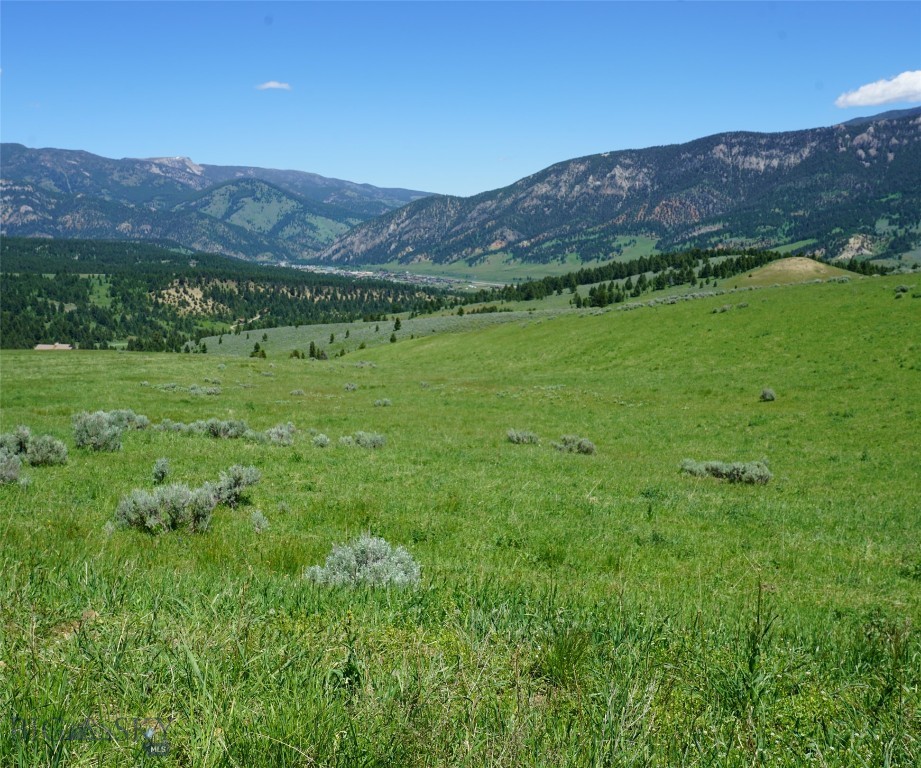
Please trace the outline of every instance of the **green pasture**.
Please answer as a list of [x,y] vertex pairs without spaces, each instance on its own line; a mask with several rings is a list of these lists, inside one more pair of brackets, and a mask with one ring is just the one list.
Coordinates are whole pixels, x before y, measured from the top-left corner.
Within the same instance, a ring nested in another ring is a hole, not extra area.
[[581,260],[576,253],[568,253],[547,263],[527,263],[513,257],[505,251],[497,251],[482,255],[472,264],[465,260],[443,263],[424,261],[409,264],[394,262],[363,267],[373,271],[408,272],[423,275],[442,276],[479,283],[509,284],[554,275],[562,275],[583,268],[591,268],[615,261],[628,261],[655,253],[656,240],[642,236],[616,238],[614,244],[623,246],[623,252],[615,259]]
[[[325,361],[290,359],[283,351],[308,336],[284,340],[269,329],[268,359],[251,359],[230,346],[262,342],[263,331],[207,342],[208,354],[0,352],[0,419],[4,433],[21,424],[64,440],[70,452],[67,466],[22,468],[30,482],[0,487],[0,766],[916,766],[921,760],[921,464],[921,282],[902,276],[772,288],[626,311],[524,313],[490,326],[492,315],[464,316],[468,329],[408,338],[405,319],[398,339]],[[239,508],[217,507],[208,532],[153,535],[108,527],[120,499],[135,488],[153,488],[152,465],[163,456],[172,465],[168,481],[198,486],[235,464],[255,466],[263,476]],[[130,408],[152,420],[244,419],[256,431],[291,420],[299,430],[291,447],[145,430],[126,432],[117,454],[75,448],[69,424],[75,412]],[[418,589],[327,588],[305,581],[303,571],[363,531],[407,548],[423,569]],[[768,461],[774,478],[764,486],[736,485],[680,474],[684,460]],[[593,455],[562,453],[550,445],[564,434],[589,438],[597,449]],[[387,445],[371,451],[338,440],[359,430],[383,434]],[[377,325],[357,323],[323,331],[353,341]],[[533,431],[541,443],[515,446],[505,437],[508,429]],[[256,534],[249,517],[259,509],[269,529]],[[193,385],[221,387],[218,395],[192,395]],[[317,432],[330,437],[329,448],[314,447]],[[394,323],[386,321],[376,334],[389,339]],[[777,394],[773,403],[759,400],[765,386]],[[169,754],[148,756],[151,743]]]

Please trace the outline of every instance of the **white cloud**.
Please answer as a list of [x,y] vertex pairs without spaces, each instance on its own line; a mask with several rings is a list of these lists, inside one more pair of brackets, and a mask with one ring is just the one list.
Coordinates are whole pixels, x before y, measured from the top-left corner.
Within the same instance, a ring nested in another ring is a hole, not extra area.
[[291,85],[287,83],[276,81],[268,81],[255,87],[259,90],[270,90],[274,89],[291,91]]
[[903,101],[921,101],[921,70],[903,72],[890,80],[880,80],[863,86],[853,91],[846,92],[837,98],[835,105],[842,108],[860,106],[872,106]]

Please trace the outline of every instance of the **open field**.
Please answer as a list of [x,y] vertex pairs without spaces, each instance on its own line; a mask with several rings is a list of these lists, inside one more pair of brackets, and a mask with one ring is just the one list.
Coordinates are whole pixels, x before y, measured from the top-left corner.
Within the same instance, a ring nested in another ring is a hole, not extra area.
[[463,260],[447,263],[422,261],[408,265],[400,262],[393,262],[377,265],[363,265],[362,269],[393,272],[407,271],[423,275],[436,275],[491,284],[507,284],[554,275],[561,275],[585,267],[592,268],[612,261],[628,261],[655,253],[655,239],[639,236],[617,237],[614,243],[623,249],[616,258],[584,261],[574,253],[569,253],[565,257],[544,263],[526,263],[511,257],[507,252],[498,251],[484,255],[473,265]]
[[[921,306],[919,277],[901,276],[771,288],[652,308],[523,316],[511,322],[383,344],[320,363],[271,354],[267,361],[225,354],[181,355],[99,352],[0,354],[2,432],[23,424],[66,441],[68,465],[23,468],[31,483],[0,486],[0,765],[299,766],[913,766],[921,762],[921,470]],[[206,533],[149,534],[107,527],[121,498],[136,488],[153,488],[153,463],[163,456],[171,463],[169,481],[198,486],[235,464],[254,465],[263,475],[239,508],[219,506]],[[146,430],[127,432],[117,454],[75,448],[70,426],[72,413],[128,407],[152,420],[244,419],[256,431],[291,420],[299,429],[291,446]],[[323,563],[332,546],[366,531],[406,547],[423,569],[418,589],[329,588],[304,580],[305,567]],[[766,485],[736,485],[680,473],[685,458],[744,462],[767,458],[774,478]],[[568,433],[592,440],[595,454],[560,453],[550,445]],[[170,749],[165,757],[146,757],[132,717]],[[373,451],[338,441],[361,430],[384,435],[387,444]],[[508,429],[533,431],[540,444],[512,445]],[[256,534],[251,518],[259,509],[270,528]],[[193,395],[192,385],[221,387],[217,395]],[[330,437],[328,448],[314,447],[312,429]],[[765,386],[777,393],[773,403],[758,399]]]

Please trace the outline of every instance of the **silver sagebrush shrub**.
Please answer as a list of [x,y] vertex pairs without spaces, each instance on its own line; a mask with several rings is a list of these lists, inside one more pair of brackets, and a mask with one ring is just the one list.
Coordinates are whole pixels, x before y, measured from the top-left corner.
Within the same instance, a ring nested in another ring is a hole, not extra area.
[[166,478],[170,470],[168,458],[159,458],[155,463],[153,469],[153,482],[156,484],[161,484]]
[[214,487],[214,492],[218,502],[233,507],[237,505],[242,498],[246,488],[258,482],[261,476],[260,472],[255,467],[249,466],[233,465],[226,472],[222,472],[218,482]]
[[0,435],[0,451],[4,450],[11,455],[18,455],[26,453],[29,443],[32,438],[31,431],[28,427],[19,424],[13,432],[7,433]]
[[28,463],[33,466],[64,465],[67,461],[67,449],[64,443],[50,435],[43,435],[30,438],[26,451],[25,458]]
[[73,416],[73,431],[75,443],[78,447],[86,447],[96,451],[108,451],[113,452],[121,449],[121,436],[124,429],[112,420],[106,412],[102,411],[92,413],[82,412]]
[[760,397],[760,401],[765,402],[770,402],[775,400],[776,398],[775,392],[770,388],[764,388],[761,393]]
[[750,462],[735,462],[731,463],[715,461],[698,462],[690,459],[684,459],[681,464],[681,471],[694,476],[709,476],[726,480],[731,483],[756,484],[767,484],[773,476],[768,467],[766,460]]
[[224,421],[212,418],[205,423],[205,430],[210,436],[221,439],[236,439],[244,436],[248,428],[244,420],[230,420]]
[[260,534],[266,531],[270,526],[268,520],[262,512],[258,510],[254,510],[250,517],[251,524],[255,533]]
[[311,566],[305,573],[305,578],[315,583],[336,586],[356,586],[365,585],[375,587],[398,586],[414,586],[419,583],[421,569],[407,550],[401,546],[394,548],[384,539],[364,534],[346,544],[334,546],[323,567]]
[[376,449],[384,446],[386,442],[385,436],[381,434],[359,431],[353,434],[353,440],[358,446],[369,449]]
[[50,435],[35,436],[28,427],[19,424],[13,432],[0,435],[0,452],[4,452],[12,456],[18,456],[21,463],[26,463],[34,466],[55,465],[65,464],[67,460],[67,450],[64,443]]
[[11,484],[19,481],[22,462],[19,456],[9,452],[4,448],[0,448],[0,484]]
[[150,425],[150,421],[145,415],[136,414],[132,409],[117,409],[109,412],[104,412],[110,423],[123,430],[128,429],[136,429],[140,430],[147,429]]
[[192,490],[182,484],[173,484],[159,487],[152,492],[140,489],[135,490],[121,500],[116,510],[115,519],[117,524],[124,527],[133,527],[156,534],[185,527],[191,532],[206,531],[217,500],[208,486]]
[[572,452],[589,455],[595,453],[595,446],[591,440],[573,435],[565,435],[560,438],[560,442],[555,442],[551,445],[557,450],[564,452]]
[[288,422],[284,424],[279,424],[267,430],[265,434],[269,442],[279,445],[289,446],[293,444],[294,435],[296,428],[293,423]]
[[321,433],[314,436],[312,441],[314,446],[318,448],[327,448],[330,444],[330,440],[328,436],[322,433]]
[[510,442],[514,444],[539,444],[539,437],[533,432],[522,430],[509,429],[507,432],[507,437]]

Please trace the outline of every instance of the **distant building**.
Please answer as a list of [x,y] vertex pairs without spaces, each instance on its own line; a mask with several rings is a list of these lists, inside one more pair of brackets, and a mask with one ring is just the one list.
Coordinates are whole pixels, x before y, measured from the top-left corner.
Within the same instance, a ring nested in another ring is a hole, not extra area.
[[51,344],[37,344],[34,348],[35,350],[46,351],[55,350],[53,351],[62,350],[71,350],[74,348],[69,344],[64,344],[55,342],[57,343]]

